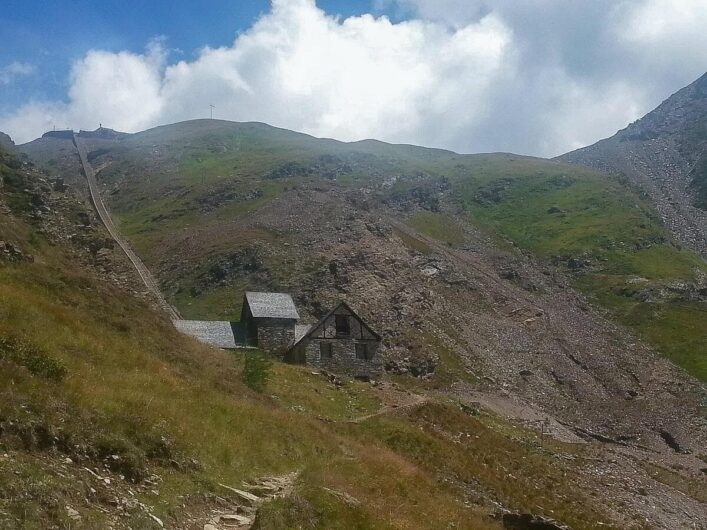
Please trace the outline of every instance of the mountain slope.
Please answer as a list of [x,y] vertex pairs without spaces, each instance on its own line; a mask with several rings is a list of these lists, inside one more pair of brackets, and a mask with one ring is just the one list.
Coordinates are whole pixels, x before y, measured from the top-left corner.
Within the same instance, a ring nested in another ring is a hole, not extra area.
[[[704,262],[691,253],[677,249],[649,204],[612,177],[557,162],[504,154],[471,156],[370,141],[350,144],[318,139],[262,125],[203,120],[166,126],[88,148],[106,199],[121,229],[159,279],[166,293],[186,317],[238,317],[237,295],[248,288],[291,291],[307,317],[314,318],[341,297],[353,304],[385,337],[390,378],[409,388],[474,410],[480,404],[527,426],[547,417],[555,436],[566,442],[601,440],[602,462],[614,462],[611,473],[639,489],[649,467],[635,467],[638,460],[660,468],[676,465],[683,470],[668,487],[650,479],[655,509],[647,510],[640,495],[608,486],[591,465],[570,472],[582,491],[612,491],[598,494],[619,527],[639,527],[633,517],[648,517],[654,527],[668,528],[702,520],[700,495],[691,497],[686,519],[674,519],[675,484],[687,491],[699,491],[701,460],[684,453],[687,449],[700,457],[707,433],[700,411],[702,387],[611,317],[616,313],[637,314],[646,328],[664,331],[676,323],[664,316],[679,307],[698,327],[665,333],[664,343],[679,349],[672,356],[699,376],[703,367],[702,314],[698,297]],[[460,416],[432,407],[405,416],[402,424],[372,418],[360,435],[364,444],[376,439],[406,458],[431,466],[432,473],[459,477],[472,493],[484,472],[447,465],[470,460],[437,445],[452,432],[471,432]],[[556,498],[552,509],[564,513],[560,519],[578,528],[594,526],[595,516],[572,516],[571,496]],[[30,147],[50,154],[56,144],[41,140]],[[595,309],[575,286],[597,299]],[[498,475],[518,474],[502,463]],[[540,468],[521,475],[543,476]]]
[[[178,335],[169,322],[104,275],[99,268],[121,266],[105,261],[96,269],[78,237],[65,238],[61,235],[80,230],[68,217],[64,194],[50,191],[40,173],[0,149],[0,237],[7,252],[0,253],[0,450],[0,525],[4,528],[159,528],[158,518],[171,528],[201,528],[213,517],[236,510],[237,499],[219,484],[235,485],[267,474],[300,471],[293,495],[265,508],[261,529],[303,524],[313,528],[436,528],[436,520],[458,521],[465,528],[499,528],[498,524],[483,516],[488,508],[462,506],[463,493],[437,483],[434,474],[367,433],[369,428],[336,427],[336,422],[375,411],[379,398],[368,386],[349,384],[340,389],[304,370],[277,365],[268,396],[256,394],[240,384],[241,357],[210,350]],[[411,517],[415,505],[435,498],[428,510],[430,523]],[[441,451],[450,451],[451,445],[419,430],[417,436]],[[363,447],[358,436],[368,436],[375,452]],[[342,491],[358,498],[353,506]],[[486,430],[476,419],[472,428]],[[487,451],[503,442],[490,441]]]
[[[415,392],[348,382],[337,386],[304,368],[276,364],[264,394],[255,393],[240,382],[244,354],[211,350],[179,335],[163,317],[129,291],[139,281],[118,275],[124,255],[105,251],[97,261],[88,243],[106,235],[79,202],[52,187],[41,171],[0,149],[0,241],[0,375],[0,526],[4,528],[172,528],[201,530],[207,523],[221,530],[232,527],[233,514],[250,513],[242,498],[228,487],[274,475],[291,484],[281,497],[260,507],[254,526],[261,529],[300,528],[345,529],[436,528],[501,529],[504,523],[487,515],[499,509],[550,516],[579,529],[636,527],[639,510],[626,512],[627,493],[613,486],[614,480],[646,489],[646,495],[661,507],[649,515],[664,527],[700,520],[699,480],[689,474],[679,475],[660,464],[658,479],[654,468],[606,457],[610,450],[600,445],[566,443],[539,436],[536,431],[482,410],[449,394],[440,395],[410,381]],[[668,511],[679,499],[682,509],[678,519]]]
[[683,244],[707,256],[707,73],[695,82],[674,94],[653,111],[613,136],[588,147],[562,155],[559,159],[626,175],[629,181],[648,194],[660,213],[665,223]]
[[[419,231],[435,229],[465,246],[460,232],[477,230],[468,221],[508,239],[571,273],[585,293],[616,313],[621,321],[635,327],[664,353],[702,379],[707,377],[702,290],[707,269],[702,259],[674,247],[651,206],[618,181],[604,175],[538,159],[508,155],[459,155],[449,152],[370,141],[348,144],[315,138],[259,124],[240,124],[209,119],[151,129],[116,142],[89,147],[109,204],[121,227],[149,265],[156,271],[170,300],[189,318],[239,316],[233,292],[250,288],[299,290],[297,284],[331,261],[319,251],[299,254],[296,247],[309,244],[289,239],[292,232],[314,231],[332,221],[323,217],[314,225],[305,210],[306,219],[278,217],[277,210],[289,210],[289,201],[295,195],[322,197],[322,208],[336,208],[335,199],[352,205],[351,219],[362,217],[374,221],[381,215],[399,215]],[[52,145],[35,141],[22,148],[33,154]],[[303,306],[313,308],[322,301],[301,299]],[[276,254],[264,264],[262,253]],[[268,214],[267,222],[259,222],[260,214]],[[442,202],[449,212],[439,213]],[[694,329],[681,323],[696,322]]]

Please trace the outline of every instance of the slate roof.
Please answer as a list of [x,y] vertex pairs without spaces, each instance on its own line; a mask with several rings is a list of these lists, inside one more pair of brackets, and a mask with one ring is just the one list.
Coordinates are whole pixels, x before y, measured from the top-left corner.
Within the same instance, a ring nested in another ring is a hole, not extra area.
[[290,294],[281,293],[245,292],[246,300],[250,308],[252,316],[256,318],[277,318],[292,319],[299,320],[299,315]]
[[178,320],[173,322],[177,330],[187,335],[189,335],[206,344],[220,348],[229,349],[236,348],[236,342],[231,322],[227,321],[206,321]]
[[309,331],[313,327],[309,324],[295,324],[295,331],[293,345],[296,345]]

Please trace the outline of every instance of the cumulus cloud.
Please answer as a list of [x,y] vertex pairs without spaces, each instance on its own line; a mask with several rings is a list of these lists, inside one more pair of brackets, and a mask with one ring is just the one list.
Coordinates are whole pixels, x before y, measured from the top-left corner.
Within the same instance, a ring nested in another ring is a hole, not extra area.
[[71,128],[92,127],[99,122],[116,124],[116,128],[132,132],[154,125],[161,118],[162,100],[160,95],[165,54],[159,41],[148,44],[145,54],[139,55],[126,52],[114,53],[99,50],[91,51],[73,65],[70,76],[69,102],[31,102],[21,107],[17,112],[0,120],[0,129],[6,131],[18,142],[30,140],[53,128]]
[[0,130],[6,130],[19,141],[31,140],[53,125],[92,129],[99,122],[120,130],[136,131],[159,124],[206,116],[212,103],[219,118],[243,121],[252,120],[344,140],[370,138],[443,147],[465,152],[500,150],[551,156],[609,135],[659,102],[662,97],[701,74],[707,61],[706,11],[703,0],[599,0],[567,6],[566,0],[540,0],[522,3],[510,0],[377,0],[378,7],[397,10],[409,15],[400,23],[369,14],[341,19],[326,14],[311,0],[273,0],[271,10],[227,47],[200,49],[195,59],[169,64],[161,41],[153,42],[143,54],[91,51],[72,68],[68,98],[66,102],[29,102],[15,113],[0,118]]
[[27,63],[15,61],[3,67],[0,67],[0,85],[8,85],[14,82],[19,78],[28,76],[33,74],[36,70],[34,65]]

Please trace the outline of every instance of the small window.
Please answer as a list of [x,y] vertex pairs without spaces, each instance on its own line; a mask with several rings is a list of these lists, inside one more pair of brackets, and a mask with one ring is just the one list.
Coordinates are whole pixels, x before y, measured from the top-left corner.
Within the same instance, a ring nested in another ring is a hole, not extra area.
[[370,350],[368,344],[362,343],[356,343],[355,345],[356,359],[369,360],[371,359]]
[[350,330],[349,317],[346,315],[335,315],[335,322],[336,334],[340,336],[345,335],[350,335]]
[[320,345],[320,358],[325,359],[331,359],[333,356],[333,347],[332,343],[326,342],[321,342]]

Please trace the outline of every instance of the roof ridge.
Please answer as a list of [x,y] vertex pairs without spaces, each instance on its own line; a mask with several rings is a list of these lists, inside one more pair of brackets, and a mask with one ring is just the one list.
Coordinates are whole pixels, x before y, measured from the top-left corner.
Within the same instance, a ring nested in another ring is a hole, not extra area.
[[363,327],[364,326],[377,340],[382,340],[382,337],[369,326],[365,321],[347,302],[340,300],[336,305],[323,316],[314,324],[310,328],[300,339],[301,340],[295,342],[291,347],[294,347],[307,337],[332,315],[336,310],[343,306],[357,318]]

